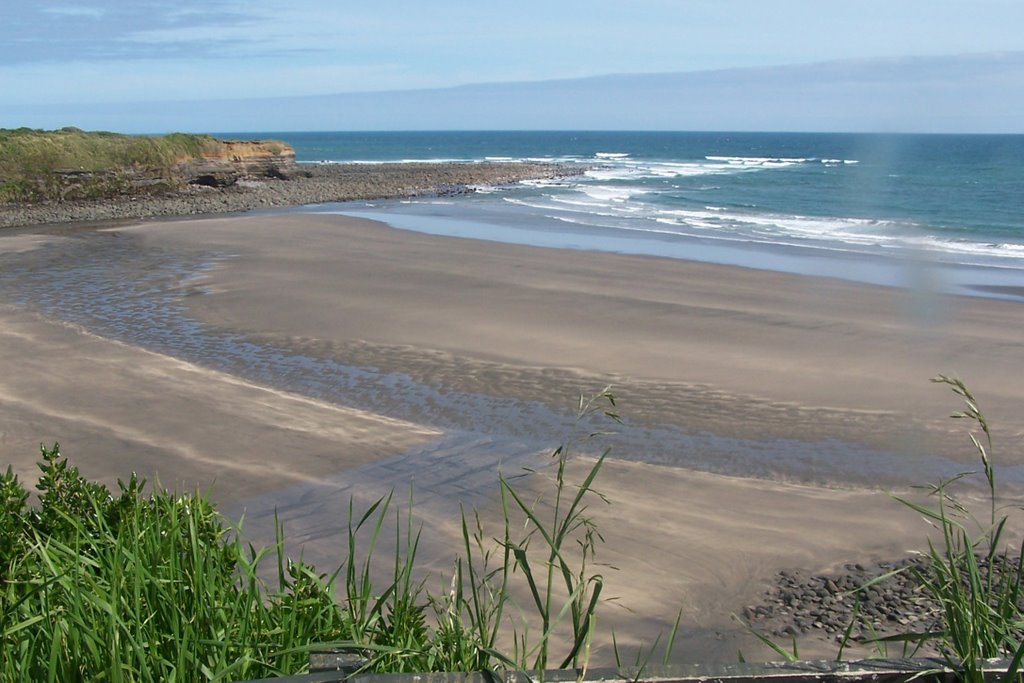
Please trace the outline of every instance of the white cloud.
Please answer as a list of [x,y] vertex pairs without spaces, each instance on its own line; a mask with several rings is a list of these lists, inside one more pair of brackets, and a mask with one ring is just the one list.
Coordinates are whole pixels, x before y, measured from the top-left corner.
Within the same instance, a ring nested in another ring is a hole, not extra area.
[[312,64],[299,66],[242,60],[212,70],[208,62],[180,60],[176,61],[136,60],[119,64],[115,76],[104,63],[74,63],[62,65],[59,76],[55,76],[47,64],[0,67],[0,91],[5,92],[4,105],[44,105],[222,99],[254,97],[297,96],[318,93],[399,89],[442,84],[429,82],[403,64],[385,62],[354,65]]
[[106,9],[99,7],[61,6],[50,6],[41,8],[41,11],[48,14],[69,17],[87,17],[95,19],[103,18],[106,14]]
[[859,3],[824,3],[808,0],[767,3],[762,0],[638,0],[627,4],[617,0],[524,0],[496,5],[473,0],[341,2],[334,0],[174,0],[84,0],[80,7],[69,0],[39,0],[40,4],[17,2],[6,22],[0,22],[0,43],[15,46],[0,56],[0,90],[11,103],[162,100],[214,96],[261,96],[269,90],[315,93],[452,86],[470,83],[583,77],[611,73],[651,73],[773,65],[906,54],[935,55],[1020,48],[1019,26],[1024,19],[1024,4],[1017,0],[978,0],[969,11],[953,0],[864,0]]
[[[0,106],[0,126],[58,127],[64,125],[132,132],[157,132],[175,130],[212,131],[514,129],[796,130],[811,131],[1021,132],[1024,108],[1024,52],[897,60],[859,60],[786,67],[639,76],[624,76],[429,90],[290,98],[289,83],[267,81],[256,99],[172,102],[156,102],[142,94],[137,103],[32,107]],[[350,76],[344,71],[313,70],[307,76],[319,83]],[[378,64],[374,69],[379,80],[404,77],[403,70]],[[255,80],[236,84],[224,79],[220,96],[231,96],[233,87],[255,87]],[[144,88],[149,74],[135,74],[127,85]],[[182,72],[179,90],[188,91],[193,73]],[[294,73],[297,88],[302,90],[305,73]],[[245,78],[259,78],[256,71]]]

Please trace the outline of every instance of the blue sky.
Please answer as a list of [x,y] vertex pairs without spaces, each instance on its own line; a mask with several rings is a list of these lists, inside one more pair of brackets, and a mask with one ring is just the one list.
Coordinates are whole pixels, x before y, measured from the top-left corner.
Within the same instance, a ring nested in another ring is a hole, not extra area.
[[378,91],[446,88],[458,85],[581,78],[612,74],[665,73],[792,65],[832,61],[1024,51],[1024,2],[1013,0],[529,0],[495,3],[477,1],[333,0],[201,0],[10,0],[0,14],[0,125],[41,125],[57,110],[70,122],[113,104],[245,99]]

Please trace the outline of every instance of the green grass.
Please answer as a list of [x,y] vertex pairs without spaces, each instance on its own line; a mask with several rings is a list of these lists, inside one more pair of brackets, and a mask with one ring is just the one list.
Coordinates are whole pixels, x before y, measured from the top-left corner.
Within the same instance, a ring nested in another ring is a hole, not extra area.
[[222,144],[211,136],[176,133],[162,136],[136,136],[104,132],[87,132],[75,130],[42,131],[22,128],[0,130],[0,178],[59,170],[103,171],[123,167],[134,167],[152,169],[168,169],[176,160],[217,152]]
[[[162,178],[165,182],[145,186],[150,192],[175,188],[172,170],[177,162],[206,155],[216,155],[224,149],[224,142],[208,135],[176,133],[160,136],[140,136],[101,132],[86,132],[71,128],[53,131],[20,129],[0,129],[0,202],[32,202],[57,199],[91,199],[141,191],[131,181],[133,175],[140,174]],[[267,147],[273,152],[285,149],[284,143],[268,142]]]
[[26,493],[9,471],[0,481],[4,507],[0,554],[0,680],[72,681],[77,680],[207,680],[244,679],[298,669],[305,660],[304,645],[341,633],[345,615],[336,608],[330,589],[306,566],[290,563],[274,591],[263,586],[256,571],[265,554],[245,547],[203,495],[178,496],[164,491],[146,497],[137,478],[121,485],[117,496],[83,478],[60,457],[58,447],[44,450],[38,507],[28,507]]
[[[529,474],[551,482],[542,494],[500,477],[503,518],[496,529],[486,529],[475,511],[461,514],[461,541],[449,578],[438,591],[428,590],[416,563],[421,537],[414,521],[412,496],[403,514],[389,494],[361,512],[349,505],[345,561],[329,576],[285,555],[285,530],[279,526],[275,545],[258,550],[244,543],[242,530],[227,522],[203,494],[179,495],[163,490],[151,492],[134,476],[113,492],[84,478],[54,448],[43,448],[36,503],[8,467],[0,482],[0,681],[40,680],[183,681],[243,680],[304,671],[311,647],[342,647],[361,656],[370,672],[483,671],[587,667],[605,584],[594,559],[603,540],[589,513],[590,505],[608,503],[593,487],[607,455],[599,456],[580,482],[569,481],[567,466],[577,440],[576,430],[602,414],[616,421],[614,396],[607,390],[579,403],[576,426],[567,441],[553,452],[553,467]],[[941,627],[933,631],[879,639],[880,654],[891,641],[935,647],[964,681],[981,683],[987,658],[1011,659],[1007,680],[1016,679],[1024,655],[1021,563],[1024,551],[1007,546],[1008,511],[999,507],[989,426],[975,398],[960,380],[938,377],[963,400],[964,408],[953,416],[970,421],[980,432],[969,437],[981,460],[989,495],[984,516],[976,519],[952,491],[960,476],[931,486],[932,505],[900,499],[936,529],[918,578],[925,593],[941,607]],[[375,572],[375,555],[384,535],[394,533],[394,549],[385,578]],[[787,660],[798,657],[795,640],[791,650],[761,639]],[[639,667],[654,657],[654,646],[634,655]],[[679,618],[663,647],[667,658],[679,626]],[[614,646],[615,661],[629,660]]]
[[977,399],[960,379],[940,375],[932,381],[948,386],[962,401],[963,407],[951,417],[969,421],[981,433],[969,432],[970,441],[980,459],[988,493],[988,507],[980,519],[956,496],[953,487],[966,473],[928,487],[933,505],[924,505],[902,498],[896,498],[922,516],[938,531],[939,543],[929,540],[926,569],[914,570],[924,591],[941,608],[941,629],[935,632],[906,634],[900,639],[934,644],[961,679],[970,683],[982,683],[986,658],[1004,658],[1012,661],[1005,680],[1016,678],[1024,651],[1024,612],[1022,600],[1024,545],[1015,550],[1004,540],[1009,519],[1007,510],[999,508],[995,474],[992,459],[993,444],[990,427]]
[[[541,500],[529,499],[505,477],[499,481],[505,519],[496,533],[487,533],[476,513],[462,515],[462,546],[445,589],[432,593],[416,575],[420,531],[414,526],[411,499],[406,514],[397,512],[389,495],[359,514],[350,503],[346,561],[330,576],[286,557],[284,530],[279,526],[276,545],[259,551],[245,544],[241,531],[225,521],[204,494],[180,495],[161,490],[151,493],[134,476],[115,493],[85,479],[54,448],[43,448],[37,503],[9,469],[0,482],[0,681],[36,680],[187,681],[242,680],[304,671],[311,646],[338,645],[362,655],[369,671],[461,671],[586,666],[604,581],[591,567],[600,537],[586,510],[593,499],[603,500],[592,488],[604,460],[599,458],[580,484],[567,480],[566,467],[574,437],[554,452],[552,488]],[[393,528],[397,544],[389,577],[374,576],[374,554],[382,535]],[[614,398],[607,390],[579,404],[579,425],[598,412],[613,417]],[[526,605],[515,604],[516,583],[529,597]]]
[[[924,487],[929,504],[898,496],[894,497],[929,523],[934,533],[928,540],[924,568],[913,566],[876,577],[857,590],[862,591],[903,571],[914,571],[926,602],[940,606],[940,616],[938,629],[867,639],[881,658],[889,657],[889,644],[903,645],[900,656],[907,657],[929,649],[937,650],[960,681],[967,683],[981,683],[986,680],[985,668],[994,660],[1010,662],[1002,681],[1020,680],[1024,646],[1024,543],[1017,549],[1006,541],[1010,510],[999,507],[995,469],[992,459],[993,442],[990,426],[975,396],[960,379],[939,374],[932,381],[950,388],[962,400],[962,409],[952,414],[951,418],[968,421],[973,426],[968,435],[973,448],[979,457],[987,490],[987,498],[984,515],[977,517],[955,492],[956,483],[977,473],[967,472]],[[790,649],[755,631],[749,629],[763,644],[787,661],[795,661],[799,656],[795,637]],[[856,609],[853,618],[846,631],[836,659],[842,657],[858,619]]]

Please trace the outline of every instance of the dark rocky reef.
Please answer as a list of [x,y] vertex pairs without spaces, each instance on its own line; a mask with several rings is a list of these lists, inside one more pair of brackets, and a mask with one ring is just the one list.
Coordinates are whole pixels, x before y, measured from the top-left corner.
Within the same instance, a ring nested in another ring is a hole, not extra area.
[[249,147],[244,155],[236,148],[233,154],[180,161],[177,184],[172,185],[152,176],[137,173],[128,178],[114,176],[105,180],[114,190],[120,184],[128,189],[94,199],[81,199],[72,194],[61,194],[62,199],[28,203],[0,203],[0,228],[27,225],[240,212],[258,209],[358,200],[458,194],[472,191],[473,185],[502,185],[530,179],[544,179],[579,174],[585,171],[584,167],[536,163],[398,163],[366,164],[296,164],[291,150],[270,154],[261,154]]

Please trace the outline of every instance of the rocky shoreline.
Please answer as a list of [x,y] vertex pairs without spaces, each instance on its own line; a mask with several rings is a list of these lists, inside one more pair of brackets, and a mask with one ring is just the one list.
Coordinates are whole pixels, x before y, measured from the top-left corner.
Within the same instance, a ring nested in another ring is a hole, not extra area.
[[759,632],[787,640],[809,634],[823,635],[838,642],[845,638],[849,628],[851,642],[862,642],[871,638],[913,632],[930,631],[935,627],[939,616],[938,607],[922,592],[916,572],[925,571],[927,566],[923,557],[913,557],[894,562],[880,562],[868,565],[853,563],[845,565],[840,573],[816,574],[794,569],[780,572],[774,585],[768,590],[760,604],[745,607],[742,615],[744,622]]
[[[879,562],[867,565],[856,563],[846,564],[840,572],[815,574],[800,570],[785,570],[779,573],[760,604],[747,606],[742,613],[743,622],[756,631],[784,643],[805,635],[822,635],[839,643],[848,639],[850,644],[867,643],[874,639],[906,634],[935,632],[942,629],[942,613],[940,605],[922,589],[919,577],[928,573],[928,560],[922,556],[915,556],[892,562]],[[1011,557],[1004,563],[997,563],[993,580],[1017,580],[1020,569]],[[984,578],[989,575],[989,560],[983,556],[977,556],[979,570]]]
[[505,185],[525,180],[546,179],[582,174],[586,169],[574,166],[534,163],[425,163],[341,164],[301,165],[302,173],[286,178],[246,178],[226,187],[191,185],[180,191],[150,196],[123,196],[101,200],[45,202],[34,204],[0,204],[0,228],[45,224],[241,212],[269,208],[358,200],[458,194],[472,191],[473,185]]

